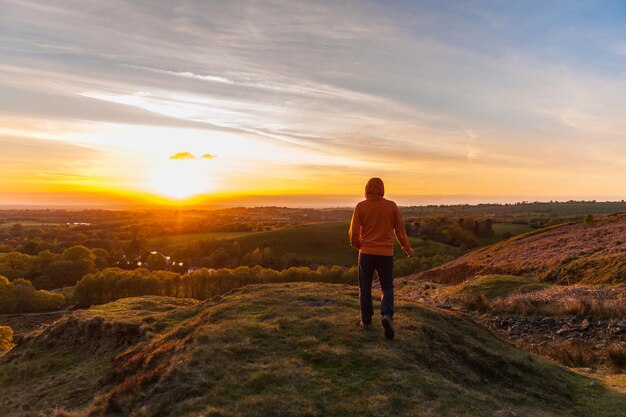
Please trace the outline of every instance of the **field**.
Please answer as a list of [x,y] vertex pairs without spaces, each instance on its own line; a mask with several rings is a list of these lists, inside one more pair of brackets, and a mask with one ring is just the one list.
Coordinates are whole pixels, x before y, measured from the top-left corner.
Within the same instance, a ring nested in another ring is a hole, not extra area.
[[[240,232],[213,232],[180,234],[160,237],[155,237],[148,239],[148,245],[151,250],[157,250],[165,253],[169,253],[178,247],[200,239],[231,239],[237,241],[245,251],[250,251],[262,245],[269,245],[274,255],[279,257],[287,253],[291,253],[302,259],[306,259],[325,264],[333,264],[349,266],[356,264],[357,252],[349,246],[348,235],[349,223],[343,222],[324,222],[292,227],[286,227],[268,231]],[[415,237],[408,237],[417,253],[435,253],[439,250],[442,254],[455,250],[451,247],[438,242],[428,241]],[[501,240],[503,233],[508,232],[515,235],[532,230],[529,226],[512,224],[494,224],[495,237],[485,240],[485,244]],[[396,241],[394,245],[395,257],[404,257]]]
[[[245,251],[250,251],[260,246],[269,245],[274,255],[279,257],[287,253],[291,253],[302,259],[306,259],[325,264],[332,264],[349,266],[356,264],[357,251],[349,246],[348,235],[349,224],[344,222],[325,222],[293,227],[287,227],[268,231],[250,232],[217,232],[185,234],[162,237],[150,238],[149,243],[151,249],[169,253],[178,246],[201,239],[232,239],[238,242]],[[444,253],[454,249],[447,245],[417,238],[411,236],[410,240],[416,252],[433,253],[440,250]],[[395,256],[404,257],[396,241],[395,246]]]
[[358,329],[357,290],[351,286],[303,283],[249,286],[208,303],[156,297],[127,299],[79,312],[30,337],[0,359],[0,414],[18,417],[30,417],[55,410],[54,416],[250,416],[343,416],[347,415],[388,416],[622,416],[626,405],[626,396],[588,378],[503,343],[484,329],[454,314],[417,304],[399,297],[396,321],[399,333],[394,343],[385,340],[377,325],[374,333]]

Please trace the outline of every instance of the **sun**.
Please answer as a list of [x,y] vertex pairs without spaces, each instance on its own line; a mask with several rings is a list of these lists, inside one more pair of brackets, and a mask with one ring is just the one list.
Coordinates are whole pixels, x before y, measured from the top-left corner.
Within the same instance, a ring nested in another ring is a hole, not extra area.
[[154,192],[165,197],[178,200],[182,200],[203,194],[209,193],[213,187],[213,183],[209,172],[201,161],[167,161],[166,163],[159,166],[151,176],[149,183],[149,188]]

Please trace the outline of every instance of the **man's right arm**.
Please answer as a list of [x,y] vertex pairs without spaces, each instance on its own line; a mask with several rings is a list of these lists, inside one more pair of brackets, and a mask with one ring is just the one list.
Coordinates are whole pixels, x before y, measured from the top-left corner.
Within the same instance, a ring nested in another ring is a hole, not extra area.
[[362,225],[360,215],[358,209],[358,205],[354,210],[350,226],[349,233],[350,242],[351,246],[359,250],[361,246],[360,234]]
[[404,252],[409,256],[414,256],[414,252],[411,246],[407,236],[405,226],[399,208],[395,204],[394,211],[394,227],[393,227],[395,235]]

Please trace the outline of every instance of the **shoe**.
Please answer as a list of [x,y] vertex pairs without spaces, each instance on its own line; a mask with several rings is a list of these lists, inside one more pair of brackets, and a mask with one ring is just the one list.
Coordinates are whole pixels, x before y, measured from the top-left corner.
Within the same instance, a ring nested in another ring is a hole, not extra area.
[[367,330],[368,331],[372,330],[372,324],[370,323],[365,323],[361,321],[360,326],[363,330]]
[[393,320],[391,316],[387,315],[386,315],[382,317],[382,324],[384,328],[384,332],[385,336],[388,340],[393,340],[395,336],[395,332],[393,324]]

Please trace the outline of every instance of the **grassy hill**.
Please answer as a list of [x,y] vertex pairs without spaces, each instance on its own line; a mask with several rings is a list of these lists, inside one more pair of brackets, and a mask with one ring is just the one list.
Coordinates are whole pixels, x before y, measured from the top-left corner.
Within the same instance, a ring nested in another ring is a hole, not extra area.
[[149,297],[126,299],[76,313],[18,341],[18,346],[0,358],[0,415],[21,417],[42,415],[70,416],[452,416],[624,416],[626,397],[596,382],[499,341],[486,330],[453,313],[433,309],[400,297],[397,302],[398,339],[388,343],[380,330],[365,333],[358,328],[357,290],[352,286],[300,283],[248,286],[213,301],[199,302],[191,300]]
[[560,283],[582,283],[589,284],[626,282],[626,214],[603,217],[591,222],[568,223],[542,229],[517,236],[510,239],[469,253],[440,267],[421,273],[418,278],[430,281],[451,284],[459,283],[481,275],[494,274],[514,275]]

